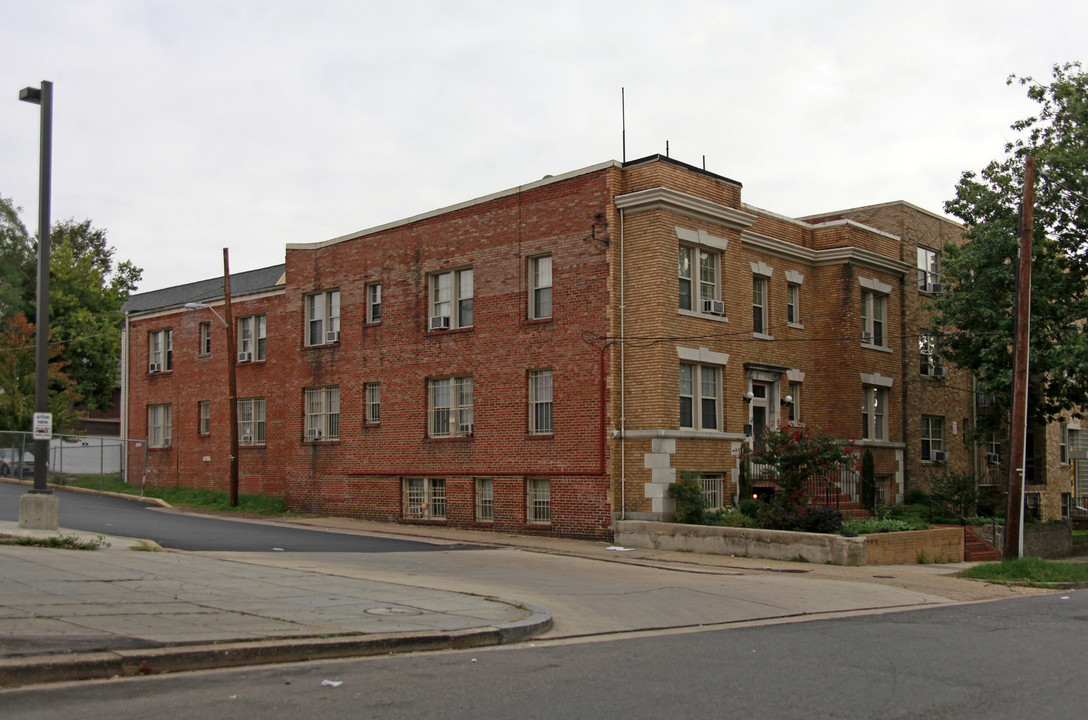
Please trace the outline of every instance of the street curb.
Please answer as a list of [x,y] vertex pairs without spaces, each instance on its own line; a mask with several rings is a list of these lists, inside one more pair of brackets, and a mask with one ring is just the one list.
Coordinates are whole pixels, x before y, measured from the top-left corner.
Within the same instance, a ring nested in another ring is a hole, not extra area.
[[[53,483],[49,483],[48,488],[78,493],[101,495],[109,497],[118,498],[166,508],[172,508],[170,504],[158,498],[154,498],[114,492],[96,490],[92,488],[85,488]],[[0,482],[29,486],[33,486],[33,481],[23,480],[12,478],[0,478]]]
[[530,617],[514,622],[456,631],[436,633],[392,633],[340,636],[328,638],[312,637],[111,651],[68,655],[52,655],[0,658],[0,689],[37,684],[110,678],[333,659],[445,650],[454,650],[514,644],[546,632],[552,625],[552,615],[546,610],[536,606],[495,598],[500,602],[530,611]]

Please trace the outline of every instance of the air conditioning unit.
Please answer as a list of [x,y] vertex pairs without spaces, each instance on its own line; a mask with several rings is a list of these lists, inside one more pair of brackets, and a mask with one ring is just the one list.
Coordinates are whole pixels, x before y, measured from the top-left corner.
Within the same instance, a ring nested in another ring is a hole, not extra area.
[[335,343],[339,341],[339,331],[329,331],[325,333],[325,343]]
[[872,343],[872,334],[869,332],[862,332],[862,342],[867,344]]
[[988,464],[996,465],[1000,463],[1000,457],[997,453],[992,453],[986,455],[986,460]]
[[252,352],[238,352],[237,360],[239,363],[252,361]]
[[931,283],[928,287],[928,291],[933,294],[944,294],[945,290],[945,285],[941,283]]
[[148,371],[150,373],[156,373],[161,371],[161,364],[157,363],[150,363]]
[[429,330],[444,330],[450,328],[450,318],[447,316],[432,316],[429,320]]
[[724,302],[720,300],[702,300],[702,311],[709,314],[722,315],[724,314]]
[[947,462],[948,458],[948,453],[944,451],[934,451],[931,455],[932,461],[937,462],[943,463]]
[[931,369],[931,373],[933,377],[942,378],[947,377],[948,371],[946,367],[942,366],[938,366]]
[[248,435],[243,435],[239,440],[240,445],[244,445],[248,446],[253,444],[253,440],[252,436]]
[[319,440],[322,435],[321,428],[308,428],[306,434],[307,440]]

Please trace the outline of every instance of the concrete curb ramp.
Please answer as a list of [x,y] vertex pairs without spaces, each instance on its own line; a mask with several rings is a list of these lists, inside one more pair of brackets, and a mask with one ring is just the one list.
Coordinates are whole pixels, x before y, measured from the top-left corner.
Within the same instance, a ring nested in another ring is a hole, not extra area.
[[133,676],[330,659],[399,654],[415,652],[464,649],[514,644],[546,632],[552,625],[552,615],[542,608],[497,598],[494,600],[528,610],[531,614],[523,620],[492,626],[440,633],[392,633],[342,636],[327,638],[319,637],[177,646],[61,655],[21,656],[0,659],[0,687]]

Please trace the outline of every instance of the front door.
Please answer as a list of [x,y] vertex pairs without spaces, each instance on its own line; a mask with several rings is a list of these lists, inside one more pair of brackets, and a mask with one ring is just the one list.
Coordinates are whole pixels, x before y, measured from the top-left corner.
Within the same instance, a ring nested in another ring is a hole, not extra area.
[[770,416],[769,388],[767,384],[753,382],[752,387],[753,398],[750,404],[752,430],[754,441],[754,446],[757,451],[763,449],[763,433],[772,420]]

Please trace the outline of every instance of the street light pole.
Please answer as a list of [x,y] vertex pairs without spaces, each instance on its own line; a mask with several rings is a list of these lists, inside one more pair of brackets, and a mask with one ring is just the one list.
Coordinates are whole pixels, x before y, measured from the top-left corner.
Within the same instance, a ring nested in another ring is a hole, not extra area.
[[235,336],[232,313],[228,249],[224,248],[224,317],[219,315],[210,305],[198,302],[191,302],[184,305],[185,310],[209,309],[225,327],[227,344],[226,351],[227,358],[228,394],[230,437],[229,488],[229,507],[238,507],[239,482],[237,405],[236,352]]
[[[35,317],[36,337],[35,364],[35,418],[48,416],[49,409],[48,376],[49,352],[49,303],[50,221],[52,132],[52,82],[42,81],[40,88],[27,87],[19,91],[19,100],[40,105],[39,219],[37,269],[37,287]],[[39,529],[58,529],[59,501],[48,488],[47,467],[50,441],[47,434],[44,439],[34,439],[34,488],[21,500],[19,527]],[[41,429],[35,421],[35,435]],[[48,431],[51,432],[51,418]]]

